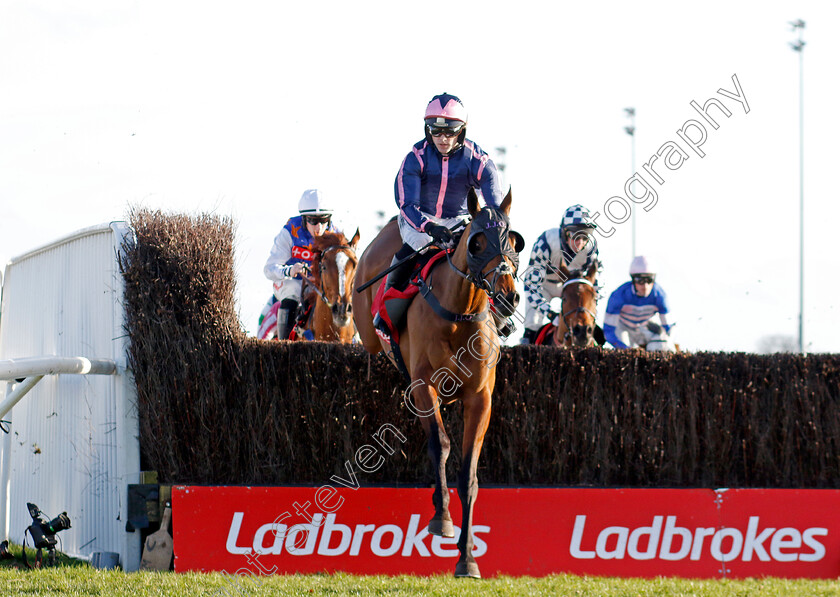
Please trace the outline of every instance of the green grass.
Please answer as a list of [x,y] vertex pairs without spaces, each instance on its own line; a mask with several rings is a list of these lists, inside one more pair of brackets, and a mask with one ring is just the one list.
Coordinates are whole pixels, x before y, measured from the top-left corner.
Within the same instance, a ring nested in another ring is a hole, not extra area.
[[[8,559],[4,559],[0,560],[0,570],[7,569],[25,569],[22,559],[22,549],[20,545],[12,543],[8,545],[9,551],[16,557],[12,560]],[[88,562],[84,560],[75,559],[58,551],[56,553],[56,566],[67,567],[78,567],[89,566]],[[36,563],[37,550],[27,547],[26,552],[29,565],[34,567]],[[43,550],[43,556],[46,561],[47,556],[47,552]],[[2,591],[2,585],[0,585],[0,595],[5,595]]]
[[231,578],[222,573],[198,574],[153,573],[149,572],[127,573],[118,570],[100,571],[87,566],[70,566],[32,571],[0,568],[0,595],[103,596],[124,596],[128,597],[198,595],[381,595],[395,596],[410,595],[558,595],[581,596],[741,596],[840,595],[840,582],[772,579],[758,579],[739,581],[664,579],[645,580],[583,577],[557,575],[541,578],[523,578],[501,577],[480,580],[456,579],[449,576],[417,577],[356,576],[345,574],[325,574],[240,578],[238,585],[232,584]]

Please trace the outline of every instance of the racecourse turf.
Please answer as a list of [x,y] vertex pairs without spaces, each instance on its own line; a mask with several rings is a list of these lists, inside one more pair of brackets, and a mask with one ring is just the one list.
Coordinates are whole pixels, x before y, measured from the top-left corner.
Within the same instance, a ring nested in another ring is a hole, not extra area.
[[581,596],[741,596],[840,595],[840,581],[824,581],[772,579],[722,580],[650,579],[623,579],[554,575],[540,578],[504,576],[478,580],[454,578],[448,575],[426,577],[404,576],[356,576],[342,573],[328,574],[274,576],[257,578],[229,576],[223,573],[194,573],[148,572],[126,573],[118,570],[100,571],[87,566],[61,566],[40,570],[0,568],[0,595],[35,595],[68,596],[92,595],[128,597],[198,595],[385,595],[389,596],[418,595],[558,595]]

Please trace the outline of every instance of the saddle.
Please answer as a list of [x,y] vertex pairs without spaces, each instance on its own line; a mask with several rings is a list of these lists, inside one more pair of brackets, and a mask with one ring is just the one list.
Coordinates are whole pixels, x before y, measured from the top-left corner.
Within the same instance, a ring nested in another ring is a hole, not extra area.
[[[399,330],[404,326],[404,315],[410,302],[420,291],[421,281],[426,279],[432,266],[446,255],[445,249],[421,255],[415,265],[406,288],[402,289],[394,287],[390,288],[385,292],[385,283],[381,284],[371,306],[371,313],[374,317],[378,312],[390,331],[390,338],[385,338],[393,343],[399,343]],[[403,302],[402,308],[394,308],[390,301]],[[402,316],[391,316],[401,312]]]

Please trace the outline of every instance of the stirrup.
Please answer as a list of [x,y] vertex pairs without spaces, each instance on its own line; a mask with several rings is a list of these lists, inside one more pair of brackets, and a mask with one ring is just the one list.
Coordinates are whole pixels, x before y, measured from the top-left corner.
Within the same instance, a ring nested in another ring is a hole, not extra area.
[[390,338],[391,332],[384,320],[378,312],[374,317],[373,322],[374,329],[380,332]]

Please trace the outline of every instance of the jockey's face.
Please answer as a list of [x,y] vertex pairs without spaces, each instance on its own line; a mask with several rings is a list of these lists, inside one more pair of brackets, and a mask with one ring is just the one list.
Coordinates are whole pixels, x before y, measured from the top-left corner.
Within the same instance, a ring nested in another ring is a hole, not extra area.
[[318,237],[325,233],[330,224],[330,218],[319,216],[314,217],[310,216],[305,216],[304,219],[307,229],[311,236]]
[[634,276],[633,279],[634,290],[638,297],[647,297],[651,293],[653,286],[653,277],[643,275],[641,276]]
[[587,244],[589,240],[588,232],[583,231],[577,231],[571,232],[567,232],[567,241],[571,249],[576,253],[582,250]]
[[458,137],[457,135],[450,137],[443,135],[433,135],[432,138],[436,148],[443,155],[447,155],[455,148],[458,143]]

